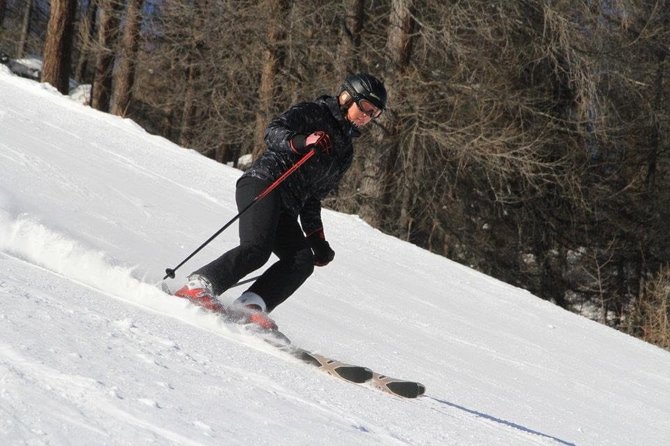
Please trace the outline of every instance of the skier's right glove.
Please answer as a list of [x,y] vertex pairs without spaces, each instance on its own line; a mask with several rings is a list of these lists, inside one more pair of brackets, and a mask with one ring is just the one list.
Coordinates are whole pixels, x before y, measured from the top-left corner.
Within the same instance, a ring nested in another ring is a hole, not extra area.
[[325,239],[325,237],[323,229],[319,229],[306,237],[311,247],[314,254],[314,265],[319,266],[324,266],[331,262],[334,259],[335,253]]
[[292,151],[298,154],[306,154],[313,146],[318,151],[327,155],[331,154],[332,146],[329,134],[324,131],[315,131],[308,136],[297,134],[290,140],[290,144]]

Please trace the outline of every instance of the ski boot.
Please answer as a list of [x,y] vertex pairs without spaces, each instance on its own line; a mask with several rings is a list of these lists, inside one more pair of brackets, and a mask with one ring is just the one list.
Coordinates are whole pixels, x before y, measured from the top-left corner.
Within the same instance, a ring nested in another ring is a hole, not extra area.
[[240,314],[241,323],[254,325],[264,331],[275,331],[279,328],[274,321],[268,316],[266,304],[262,298],[255,293],[246,290],[233,304],[231,308]]
[[211,283],[205,277],[195,274],[188,277],[188,283],[174,293],[174,295],[181,298],[185,298],[191,301],[191,302],[208,310],[216,312],[225,312],[223,307],[214,296],[214,295]]

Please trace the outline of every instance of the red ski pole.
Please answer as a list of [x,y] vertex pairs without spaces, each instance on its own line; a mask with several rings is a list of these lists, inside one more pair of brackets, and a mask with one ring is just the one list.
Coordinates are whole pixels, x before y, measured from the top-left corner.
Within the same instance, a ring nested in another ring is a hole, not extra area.
[[313,147],[295,163],[292,167],[288,169],[278,178],[269,185],[262,191],[246,206],[236,215],[187,257],[174,268],[168,268],[165,270],[166,274],[163,280],[170,278],[175,278],[175,272],[184,264],[194,256],[213,240],[217,237],[238,219],[243,214],[256,203],[264,198],[280,185],[284,180],[294,172],[315,154],[315,150]]

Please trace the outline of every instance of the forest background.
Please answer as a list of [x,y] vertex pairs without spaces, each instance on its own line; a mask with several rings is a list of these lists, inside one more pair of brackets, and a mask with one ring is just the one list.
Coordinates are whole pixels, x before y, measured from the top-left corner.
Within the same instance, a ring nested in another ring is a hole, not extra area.
[[389,94],[389,109],[357,140],[354,164],[338,192],[323,203],[334,210],[358,214],[374,227],[527,290],[561,306],[670,350],[670,81],[670,5],[667,0],[373,0],[51,0],[0,0],[0,50],[15,64],[33,56],[43,61],[38,77],[66,94],[74,84],[91,84],[90,105],[96,109],[131,118],[147,130],[218,161],[237,166],[241,155],[263,152],[263,130],[271,118],[296,102],[338,92],[346,74],[367,71],[385,80]]

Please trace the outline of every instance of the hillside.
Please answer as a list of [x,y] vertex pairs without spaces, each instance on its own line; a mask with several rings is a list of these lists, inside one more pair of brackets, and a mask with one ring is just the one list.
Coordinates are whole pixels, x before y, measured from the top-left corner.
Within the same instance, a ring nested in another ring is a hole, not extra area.
[[[0,369],[0,443],[4,445],[88,444],[219,444],[483,445],[666,445],[670,434],[670,353],[561,309],[526,292],[376,231],[355,216],[326,211],[323,220],[337,259],[315,273],[295,295],[272,314],[281,328],[296,344],[394,376],[417,379],[427,386],[426,396],[410,401],[333,379],[221,323],[218,319],[156,289],[166,267],[175,265],[235,214],[234,183],[241,173],[145,132],[131,121],[97,112],[59,95],[49,88],[0,70]],[[190,271],[235,245],[237,229],[232,227],[182,268],[171,286],[178,286]],[[244,289],[230,289],[225,299],[233,299]]]

